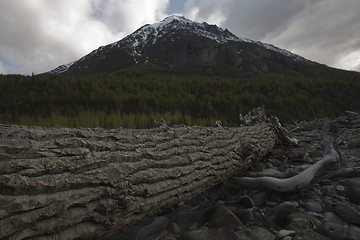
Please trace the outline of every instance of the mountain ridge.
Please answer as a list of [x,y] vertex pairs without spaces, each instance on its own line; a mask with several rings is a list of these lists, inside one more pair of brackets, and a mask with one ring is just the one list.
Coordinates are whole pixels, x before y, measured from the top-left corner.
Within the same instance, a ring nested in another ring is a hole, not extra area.
[[232,72],[276,72],[276,69],[289,69],[292,71],[297,71],[298,65],[314,65],[319,64],[304,58],[287,50],[279,48],[273,45],[252,40],[238,37],[228,30],[205,22],[201,23],[190,20],[182,16],[176,15],[171,15],[159,22],[144,25],[132,33],[120,40],[110,44],[102,46],[76,61],[62,65],[50,71],[51,74],[78,74],[100,72],[109,72],[130,67],[155,66],[177,68],[192,66],[209,68],[210,69],[225,66],[230,67]]

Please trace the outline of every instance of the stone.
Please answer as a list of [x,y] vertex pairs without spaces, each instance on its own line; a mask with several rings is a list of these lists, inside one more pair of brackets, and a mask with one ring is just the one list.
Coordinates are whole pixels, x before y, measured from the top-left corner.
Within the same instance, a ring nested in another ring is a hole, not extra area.
[[330,212],[325,212],[324,215],[323,222],[324,220],[324,225],[329,228],[329,236],[335,239],[347,239],[348,228],[348,224],[337,217],[334,213]]
[[303,157],[304,162],[305,161],[309,161],[309,156],[310,156],[308,152],[306,152]]
[[276,238],[276,236],[272,233],[266,229],[258,226],[250,226],[250,239],[253,240],[275,240]]
[[315,226],[313,230],[317,233],[323,236],[324,236],[328,237],[330,234],[330,229],[322,223],[317,226]]
[[288,229],[297,231],[306,229],[310,228],[311,224],[310,217],[304,213],[298,212],[294,212],[288,216],[288,223],[286,227]]
[[349,225],[348,234],[348,239],[351,240],[360,240],[360,228],[356,226],[352,226],[354,225],[350,226]]
[[257,207],[252,207],[254,208],[249,208],[245,209],[239,208],[232,210],[234,214],[238,217],[243,224],[249,225],[258,224],[258,223],[263,221],[263,217],[264,218],[262,209],[261,209]]
[[296,212],[296,204],[295,204],[292,202],[286,201],[274,207],[274,212],[277,219],[281,221],[285,220],[286,217],[292,213]]
[[360,185],[359,181],[349,180],[345,182],[344,181],[345,189],[345,193],[346,195],[352,203],[359,205],[360,205]]
[[335,211],[338,216],[347,222],[355,224],[360,225],[360,212],[356,209],[350,205],[342,202],[337,202],[339,203],[336,203]]
[[176,234],[180,234],[182,232],[178,224],[174,222],[172,224],[172,232]]
[[137,232],[136,236],[136,240],[145,240],[149,238],[151,236],[159,234],[168,227],[169,222],[167,218],[162,216],[160,217],[155,217],[152,223],[142,228]]
[[240,197],[239,201],[238,201],[241,207],[246,208],[250,208],[254,207],[254,203],[252,199],[249,196],[245,195],[241,197]]
[[331,209],[335,204],[333,200],[331,200],[333,199],[329,197],[325,197],[323,200],[323,205],[325,209]]
[[276,216],[275,215],[271,215],[269,216],[265,216],[264,219],[264,225],[267,229],[271,229],[278,230],[279,228],[278,224],[276,220]]
[[250,236],[251,228],[250,230],[249,226],[243,225],[245,226],[240,226],[235,232],[240,238],[241,240],[246,239],[246,240],[250,240]]
[[237,234],[230,230],[221,228],[217,229],[213,229],[204,228],[193,231],[186,232],[180,235],[178,239],[181,240],[231,240],[241,240]]
[[[306,156],[306,151],[302,150],[298,150],[296,151],[295,151],[289,154],[288,156],[290,160],[297,160],[304,159],[305,154]],[[309,156],[307,153],[307,157]]]
[[310,200],[311,201],[306,201],[304,204],[305,209],[310,212],[313,212],[318,213],[322,212],[323,208],[322,208],[321,204],[316,201]]
[[327,186],[322,186],[321,190],[323,194],[323,195],[331,197],[329,196],[332,196],[335,192],[334,187],[331,185],[325,185]]
[[270,191],[257,190],[250,193],[251,200],[252,199],[254,204],[259,207],[263,205],[270,199],[271,193]]
[[208,223],[208,227],[211,228],[225,228],[230,230],[234,230],[237,227],[243,225],[243,224],[235,214],[226,207],[222,205],[221,205],[216,208],[216,209]]
[[324,154],[323,151],[313,151],[309,152],[309,157],[314,158],[321,158],[323,155]]
[[282,163],[282,161],[278,159],[272,158],[270,158],[267,160],[273,164],[277,165],[281,165]]
[[287,236],[291,236],[296,234],[296,231],[292,230],[289,230],[283,229],[281,230],[276,233],[276,237],[280,239],[282,239]]
[[358,139],[353,139],[349,141],[347,145],[348,145],[349,148],[360,148],[360,138],[356,138]]
[[206,210],[206,208],[200,208],[202,207],[194,208],[185,204],[184,204],[180,206],[170,215],[171,220],[176,223],[180,230],[181,231],[185,231],[189,230],[190,227],[196,227],[193,229],[196,229],[203,219],[203,216]]
[[268,201],[265,202],[266,206],[270,207],[274,207],[279,204],[277,203],[279,202],[271,201],[272,200]]
[[[310,229],[305,229],[307,230],[300,231],[291,239],[293,240],[335,240],[317,233]],[[338,240],[337,238],[336,240]]]

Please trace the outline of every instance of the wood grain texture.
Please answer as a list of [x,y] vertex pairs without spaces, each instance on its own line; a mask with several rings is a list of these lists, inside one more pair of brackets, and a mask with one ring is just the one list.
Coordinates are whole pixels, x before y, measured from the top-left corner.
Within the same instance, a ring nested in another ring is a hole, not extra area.
[[142,130],[120,129],[109,130],[101,129],[81,129],[32,127],[0,125],[0,239],[98,239],[112,234],[149,216],[157,214],[192,197],[250,167],[252,163],[261,159],[277,144],[279,138],[273,125],[263,123],[255,126],[236,128],[177,127],[170,128],[166,127]]

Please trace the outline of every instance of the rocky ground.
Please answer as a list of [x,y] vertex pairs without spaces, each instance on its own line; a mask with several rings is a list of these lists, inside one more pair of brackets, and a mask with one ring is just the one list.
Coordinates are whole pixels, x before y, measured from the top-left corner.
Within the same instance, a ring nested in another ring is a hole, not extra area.
[[[132,239],[145,240],[156,239],[167,240],[171,239],[202,240],[220,239],[225,240],[235,239],[246,240],[264,240],[271,239],[296,240],[300,239],[337,240],[346,239],[353,240],[360,239],[360,126],[358,118],[354,118],[349,123],[348,118],[336,119],[342,141],[339,148],[341,159],[346,160],[346,166],[341,166],[344,162],[319,174],[308,188],[291,194],[281,194],[265,190],[243,189],[239,190],[232,188],[228,183],[223,183],[180,205],[161,216],[152,217],[137,225],[107,240],[124,240]],[[298,146],[281,145],[274,149],[270,155],[263,161],[254,165],[250,172],[261,172],[266,175],[277,176],[281,178],[292,176],[318,161],[323,155],[321,144],[321,128],[326,120],[319,120],[310,122],[286,126],[299,141]],[[345,169],[354,170],[335,174],[336,170]]]

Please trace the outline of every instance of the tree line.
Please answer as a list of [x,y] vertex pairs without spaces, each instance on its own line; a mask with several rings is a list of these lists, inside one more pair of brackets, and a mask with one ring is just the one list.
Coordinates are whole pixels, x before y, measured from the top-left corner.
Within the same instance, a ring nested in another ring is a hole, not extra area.
[[31,76],[13,75],[0,75],[0,123],[30,125],[76,127],[93,127],[116,128],[120,127],[137,128],[145,128],[154,127],[153,119],[157,121],[164,119],[170,124],[202,125],[213,126],[216,120],[221,120],[226,126],[239,126],[239,113],[245,114],[252,108],[264,105],[268,114],[278,116],[281,120],[286,121],[293,119],[308,120],[318,117],[331,117],[343,114],[345,110],[360,111],[360,74],[344,72],[336,75],[329,74],[325,76],[320,71],[307,75],[288,75],[283,73],[254,75],[246,78],[232,78],[216,76],[191,74],[161,69],[128,69],[109,73],[104,73],[72,76],[64,75],[51,75],[47,74]]

